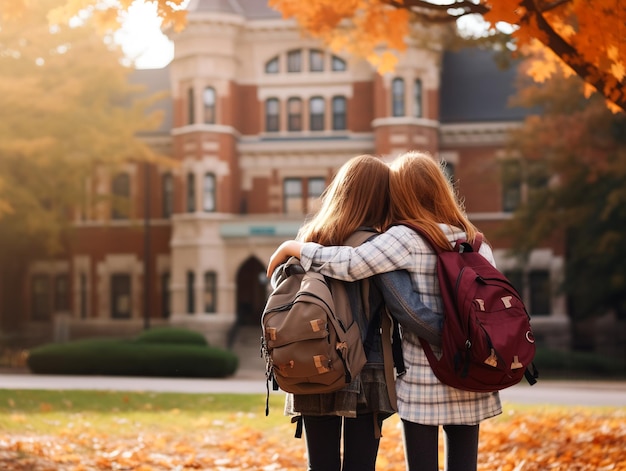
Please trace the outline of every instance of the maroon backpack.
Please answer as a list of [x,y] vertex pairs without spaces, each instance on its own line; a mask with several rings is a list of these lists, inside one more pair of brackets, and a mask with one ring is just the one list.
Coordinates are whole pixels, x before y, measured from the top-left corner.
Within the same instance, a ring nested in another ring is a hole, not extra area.
[[442,357],[435,355],[429,343],[422,339],[420,341],[434,373],[441,382],[459,389],[478,392],[492,392],[516,385],[524,376],[531,385],[536,383],[537,371],[534,365],[535,346],[529,315],[519,294],[506,277],[478,252],[482,239],[482,234],[478,233],[473,245],[464,239],[457,240],[451,251],[441,250],[421,228],[406,224],[430,244],[437,255],[437,272],[444,309],[444,318],[442,332]]

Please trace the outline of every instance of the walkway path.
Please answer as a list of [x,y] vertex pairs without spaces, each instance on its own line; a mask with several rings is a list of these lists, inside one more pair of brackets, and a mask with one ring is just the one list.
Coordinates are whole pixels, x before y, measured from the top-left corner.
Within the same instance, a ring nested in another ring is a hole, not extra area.
[[[6,373],[0,375],[0,389],[53,389],[147,391],[166,392],[199,393],[266,393],[266,385],[262,371],[252,370],[240,370],[234,377],[223,379],[209,379],[134,377],[68,376],[17,374]],[[595,406],[626,406],[626,381],[606,382],[540,380],[537,384],[531,387],[524,382],[501,392],[502,401],[529,404],[549,404]],[[271,394],[283,394],[279,390]]]

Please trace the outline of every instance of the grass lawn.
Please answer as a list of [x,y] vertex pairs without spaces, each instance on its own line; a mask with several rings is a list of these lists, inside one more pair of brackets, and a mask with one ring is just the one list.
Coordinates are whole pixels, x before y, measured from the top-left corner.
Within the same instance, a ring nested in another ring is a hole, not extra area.
[[[0,390],[0,469],[19,471],[68,471],[131,470],[135,471],[196,470],[304,470],[306,461],[304,441],[293,438],[294,427],[282,413],[284,395],[274,393],[270,395],[270,415],[265,417],[265,396],[257,394],[196,394],[71,391]],[[481,441],[479,453],[479,471],[587,470],[592,471],[626,470],[626,408],[576,408],[525,406],[505,403],[504,414],[481,424]],[[404,470],[401,430],[396,416],[385,422],[378,461],[378,470]],[[440,446],[441,464],[444,450]]]

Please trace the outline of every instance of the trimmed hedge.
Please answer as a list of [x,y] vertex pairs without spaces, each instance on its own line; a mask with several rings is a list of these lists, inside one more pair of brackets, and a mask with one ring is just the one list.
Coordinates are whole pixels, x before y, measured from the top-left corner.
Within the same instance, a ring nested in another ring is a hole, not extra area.
[[58,344],[48,344],[32,349],[29,353],[27,364],[32,373],[43,374],[141,376],[222,378],[234,374],[238,366],[238,359],[235,353],[206,345],[171,343],[155,343],[148,341],[109,339],[91,339]]
[[626,365],[624,361],[616,358],[608,358],[604,356],[593,353],[574,351],[568,351],[552,350],[538,347],[534,361],[539,371],[540,377],[550,377],[559,378],[566,377],[583,379],[587,378],[591,379],[604,378],[622,378],[626,377]]
[[180,328],[160,327],[158,328],[153,328],[144,331],[135,338],[136,342],[146,343],[169,344],[180,344],[204,346],[208,345],[206,338],[199,332]]

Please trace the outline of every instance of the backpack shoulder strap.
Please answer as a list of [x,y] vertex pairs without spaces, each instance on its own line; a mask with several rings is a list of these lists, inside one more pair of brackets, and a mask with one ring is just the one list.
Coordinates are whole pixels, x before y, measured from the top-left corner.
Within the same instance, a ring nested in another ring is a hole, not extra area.
[[356,247],[360,245],[379,233],[372,229],[359,229],[350,235],[345,241],[343,245],[349,246]]
[[480,246],[481,246],[484,239],[484,237],[482,233],[481,232],[477,232],[474,240],[472,244],[471,245],[474,252],[479,252]]

